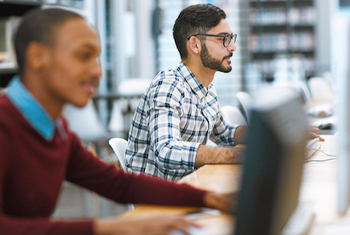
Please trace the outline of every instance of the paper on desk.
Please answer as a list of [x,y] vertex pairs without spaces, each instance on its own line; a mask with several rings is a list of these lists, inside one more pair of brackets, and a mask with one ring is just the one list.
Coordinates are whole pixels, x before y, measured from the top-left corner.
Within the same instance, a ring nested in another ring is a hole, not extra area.
[[334,225],[329,225],[326,227],[323,235],[346,235],[350,234],[350,225],[348,224],[332,224]]

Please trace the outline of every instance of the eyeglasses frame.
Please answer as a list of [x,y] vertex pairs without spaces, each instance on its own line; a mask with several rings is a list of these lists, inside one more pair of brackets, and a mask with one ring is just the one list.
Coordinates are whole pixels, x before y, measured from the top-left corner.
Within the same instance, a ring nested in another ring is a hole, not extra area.
[[[195,34],[190,36],[186,39],[188,40],[193,36],[202,36],[219,37],[223,37],[223,45],[224,47],[228,47],[232,40],[233,38],[233,42],[236,43],[237,35],[238,34],[227,34],[223,35],[219,34],[215,35],[217,34]],[[225,43],[227,37],[230,37],[230,40],[228,44],[226,46]]]

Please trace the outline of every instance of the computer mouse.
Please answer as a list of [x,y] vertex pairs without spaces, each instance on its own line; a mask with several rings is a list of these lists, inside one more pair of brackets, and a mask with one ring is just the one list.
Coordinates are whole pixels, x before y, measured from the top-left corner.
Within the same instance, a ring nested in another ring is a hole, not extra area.
[[318,126],[319,130],[330,130],[334,129],[334,124],[332,123],[325,123],[321,124]]

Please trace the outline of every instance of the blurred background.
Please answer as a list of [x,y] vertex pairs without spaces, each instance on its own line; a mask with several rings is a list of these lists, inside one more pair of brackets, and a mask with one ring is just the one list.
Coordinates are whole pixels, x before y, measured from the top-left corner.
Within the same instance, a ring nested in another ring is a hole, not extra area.
[[[103,75],[99,91],[94,100],[104,127],[109,131],[123,132],[127,136],[129,120],[129,115],[137,104],[138,96],[149,82],[161,70],[173,68],[181,61],[172,36],[172,29],[174,22],[180,11],[188,5],[200,3],[211,3],[220,7],[227,13],[227,19],[234,33],[238,34],[237,43],[237,49],[232,60],[233,71],[227,74],[217,73],[213,82],[218,92],[220,102],[222,106],[238,104],[234,94],[241,90],[248,92],[265,83],[299,80],[305,81],[314,76],[321,76],[330,71],[330,25],[332,14],[338,10],[338,0],[193,0],[26,0],[2,0],[0,4],[0,43],[0,60],[4,58],[0,64],[0,86],[5,87],[10,79],[16,71],[10,49],[7,49],[6,36],[12,32],[11,25],[16,25],[16,19],[22,15],[28,10],[37,7],[63,6],[79,12],[88,18],[91,23],[96,26],[100,34],[102,47],[101,63],[103,70]],[[112,123],[110,119],[119,119]],[[135,102],[129,101],[136,97]]]

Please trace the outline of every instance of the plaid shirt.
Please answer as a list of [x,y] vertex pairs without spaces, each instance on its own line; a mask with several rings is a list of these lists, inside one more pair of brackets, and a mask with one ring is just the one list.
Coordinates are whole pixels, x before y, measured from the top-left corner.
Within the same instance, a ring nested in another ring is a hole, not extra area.
[[205,145],[209,139],[215,143],[222,146],[234,146],[233,138],[236,127],[226,124],[223,119],[214,86],[210,84],[208,89],[199,81],[184,63],[180,63],[180,65],[173,70],[165,71],[160,72],[145,91],[138,106],[133,118],[129,135],[128,146],[126,152],[126,166],[129,172],[145,173],[151,175],[172,180],[177,180],[190,173],[195,170],[195,159],[198,147],[201,144]]

